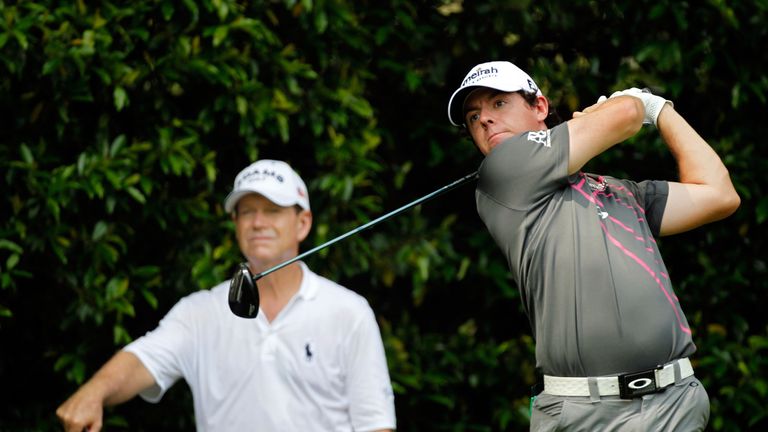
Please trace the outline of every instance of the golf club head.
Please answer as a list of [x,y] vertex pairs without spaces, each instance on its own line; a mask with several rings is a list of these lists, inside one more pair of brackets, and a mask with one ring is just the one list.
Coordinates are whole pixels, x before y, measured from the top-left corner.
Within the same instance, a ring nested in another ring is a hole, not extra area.
[[236,315],[243,318],[253,319],[258,315],[259,307],[259,294],[255,279],[251,273],[246,263],[241,263],[238,269],[231,280],[228,299],[230,310]]

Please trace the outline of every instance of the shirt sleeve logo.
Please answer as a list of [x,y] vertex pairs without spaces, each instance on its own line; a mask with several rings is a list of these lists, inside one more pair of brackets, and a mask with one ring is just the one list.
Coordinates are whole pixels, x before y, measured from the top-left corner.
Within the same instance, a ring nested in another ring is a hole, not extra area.
[[537,131],[530,131],[528,134],[528,140],[539,144],[549,148],[551,147],[551,138],[550,131],[548,128],[547,130]]

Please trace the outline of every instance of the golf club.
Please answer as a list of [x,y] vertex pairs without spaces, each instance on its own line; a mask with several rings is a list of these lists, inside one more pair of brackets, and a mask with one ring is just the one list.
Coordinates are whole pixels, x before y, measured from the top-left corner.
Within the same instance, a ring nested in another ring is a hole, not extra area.
[[252,319],[257,316],[259,308],[259,297],[257,285],[257,281],[267,275],[344,239],[371,227],[406,210],[438,196],[442,194],[477,178],[478,173],[475,171],[437,190],[401,207],[362,225],[350,231],[298,255],[265,271],[261,272],[254,276],[250,271],[247,263],[241,263],[231,280],[228,299],[231,312],[240,317]]

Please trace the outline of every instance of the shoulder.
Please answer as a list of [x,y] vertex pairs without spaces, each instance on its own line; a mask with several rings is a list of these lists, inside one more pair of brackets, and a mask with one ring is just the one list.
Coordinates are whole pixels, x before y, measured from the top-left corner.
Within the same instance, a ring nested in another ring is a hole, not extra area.
[[535,171],[540,168],[535,164],[539,160],[543,161],[550,160],[557,161],[563,158],[563,155],[567,154],[569,134],[568,128],[565,122],[550,129],[527,131],[508,138],[497,146],[486,156],[481,165],[480,170],[481,179],[485,176],[500,175],[504,176],[520,174],[529,171]]
[[211,288],[193,292],[183,297],[174,305],[169,314],[190,316],[213,315],[221,314],[228,305],[227,301],[229,285],[229,281],[227,280]]
[[308,272],[314,292],[312,296],[313,300],[317,305],[313,308],[317,311],[340,318],[350,319],[354,321],[374,316],[372,309],[366,298],[354,291],[329,279],[311,272]]
[[313,273],[317,287],[317,296],[323,300],[350,307],[370,307],[367,301],[363,296],[352,290],[338,283],[327,278]]
[[230,281],[228,280],[220,283],[209,289],[205,289],[193,292],[187,295],[180,300],[180,302],[184,302],[191,305],[206,304],[213,300],[227,297],[230,283]]

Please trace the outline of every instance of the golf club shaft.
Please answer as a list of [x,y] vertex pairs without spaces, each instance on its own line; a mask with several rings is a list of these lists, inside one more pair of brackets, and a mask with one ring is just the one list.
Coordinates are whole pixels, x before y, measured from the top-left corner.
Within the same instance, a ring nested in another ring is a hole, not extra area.
[[362,225],[350,231],[298,255],[297,256],[255,275],[252,279],[257,280],[269,274],[308,256],[314,253],[377,224],[408,209],[427,201],[453,189],[477,178],[477,170],[427,195]]

